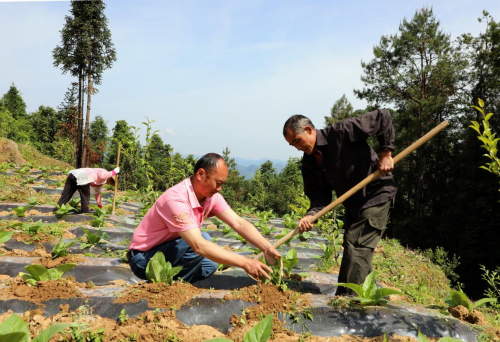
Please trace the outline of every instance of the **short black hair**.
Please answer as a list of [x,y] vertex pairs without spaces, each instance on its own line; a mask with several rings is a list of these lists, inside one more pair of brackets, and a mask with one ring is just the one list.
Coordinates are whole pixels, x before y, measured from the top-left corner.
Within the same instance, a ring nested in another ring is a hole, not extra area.
[[223,157],[218,154],[214,153],[207,153],[200,158],[195,165],[194,170],[194,174],[201,168],[203,168],[207,173],[207,175],[209,175],[216,169],[218,161],[222,159],[225,164]]
[[307,117],[303,115],[299,114],[295,114],[290,117],[285,123],[283,129],[283,135],[285,138],[287,134],[290,129],[294,134],[296,134],[304,132],[304,130],[305,126],[309,126],[314,129],[315,127],[311,120]]

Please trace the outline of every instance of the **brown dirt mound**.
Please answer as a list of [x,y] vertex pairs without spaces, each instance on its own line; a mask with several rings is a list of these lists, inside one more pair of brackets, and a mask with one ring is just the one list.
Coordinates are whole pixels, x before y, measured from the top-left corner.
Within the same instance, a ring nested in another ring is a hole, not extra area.
[[115,302],[118,303],[133,303],[145,299],[148,301],[148,306],[154,308],[163,308],[167,309],[174,308],[179,308],[193,297],[203,292],[203,289],[199,289],[188,283],[183,283],[176,281],[170,286],[164,283],[141,283],[128,287],[127,291],[120,296]]
[[0,293],[0,298],[4,299],[13,298],[19,298],[39,304],[44,301],[56,298],[64,298],[83,297],[82,293],[78,289],[78,287],[85,287],[85,284],[80,284],[74,281],[74,278],[69,276],[65,278],[55,281],[40,281],[34,286],[27,285],[19,276],[11,282],[11,287],[7,289],[3,289]]
[[484,326],[488,325],[488,323],[484,316],[483,316],[481,312],[474,310],[473,311],[469,313],[468,309],[461,305],[457,305],[459,306],[452,307],[447,310],[456,318],[462,321],[464,321],[473,324]]
[[26,163],[26,161],[21,154],[18,148],[18,146],[14,141],[4,138],[0,138],[0,163],[14,163],[18,166]]

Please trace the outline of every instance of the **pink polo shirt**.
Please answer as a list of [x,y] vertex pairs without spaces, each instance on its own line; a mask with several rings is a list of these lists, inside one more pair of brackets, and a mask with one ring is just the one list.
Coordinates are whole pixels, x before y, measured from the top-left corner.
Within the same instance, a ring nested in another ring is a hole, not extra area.
[[190,178],[187,178],[163,193],[149,210],[135,231],[133,235],[129,249],[133,249],[143,251],[147,251],[156,246],[162,243],[179,237],[178,232],[190,230],[194,228],[200,228],[205,218],[213,216],[230,208],[224,198],[218,193],[211,197],[205,199],[203,206],[200,205],[195,194]]

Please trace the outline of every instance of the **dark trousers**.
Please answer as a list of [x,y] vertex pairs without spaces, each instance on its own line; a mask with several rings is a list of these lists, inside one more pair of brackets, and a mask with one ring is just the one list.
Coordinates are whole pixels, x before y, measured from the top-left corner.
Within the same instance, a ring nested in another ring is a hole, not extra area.
[[[372,259],[374,251],[384,232],[387,224],[392,205],[392,201],[390,201],[379,205],[362,210],[357,218],[346,217],[345,222],[345,229],[343,246],[344,250],[339,274],[338,281],[342,283],[347,283],[362,284],[368,274],[372,272]],[[350,289],[339,285],[335,295],[357,295]]]
[[90,187],[88,184],[79,186],[78,187],[76,178],[73,174],[69,174],[66,180],[64,188],[60,198],[57,204],[60,206],[69,202],[76,191],[78,191],[80,195],[81,201],[81,209],[82,213],[89,213],[90,191]]
[[[218,267],[217,263],[195,253],[186,241],[179,237],[179,238],[168,241],[154,247],[148,251],[142,251],[130,250],[130,255],[129,264],[133,273],[138,277],[147,281],[146,272],[146,268],[150,259],[159,251],[164,254],[166,262],[170,262],[172,267],[183,266],[182,270],[177,274],[176,279],[181,278],[186,281],[192,283],[199,280],[205,279],[214,273]],[[202,235],[205,240],[211,241],[210,235],[202,231]]]

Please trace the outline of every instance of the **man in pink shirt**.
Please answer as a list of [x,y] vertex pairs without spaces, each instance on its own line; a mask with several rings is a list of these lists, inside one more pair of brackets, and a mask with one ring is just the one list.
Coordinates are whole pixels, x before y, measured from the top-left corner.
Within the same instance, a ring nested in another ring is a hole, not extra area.
[[270,268],[260,261],[248,258],[236,253],[228,251],[211,242],[209,234],[202,232],[200,228],[205,218],[215,216],[222,220],[248,241],[262,251],[268,263],[274,265],[280,254],[258,231],[251,223],[237,215],[229,206],[219,193],[228,176],[228,169],[224,160],[219,154],[209,153],[200,158],[195,166],[194,175],[172,187],[162,194],[148,212],[135,231],[129,249],[129,262],[131,269],[135,275],[142,279],[146,279],[145,269],[149,261],[157,251],[161,251],[165,256],[166,261],[170,262],[173,266],[184,266],[177,277],[191,283],[208,277],[216,271],[219,263],[243,268],[251,277],[258,278],[262,276],[269,278]]

